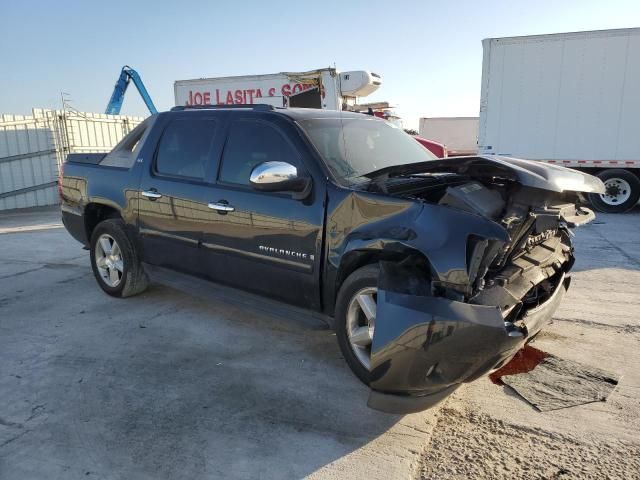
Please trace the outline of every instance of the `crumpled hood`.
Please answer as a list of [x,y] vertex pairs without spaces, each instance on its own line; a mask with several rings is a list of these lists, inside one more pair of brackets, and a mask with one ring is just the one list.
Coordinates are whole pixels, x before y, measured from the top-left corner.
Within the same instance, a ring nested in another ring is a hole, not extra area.
[[441,173],[445,172],[463,174],[477,179],[489,177],[504,177],[518,182],[524,186],[558,192],[566,192],[605,193],[604,183],[598,178],[585,173],[563,167],[540,162],[496,155],[455,157],[425,162],[388,167],[365,175],[375,180],[390,176],[397,176],[422,173]]

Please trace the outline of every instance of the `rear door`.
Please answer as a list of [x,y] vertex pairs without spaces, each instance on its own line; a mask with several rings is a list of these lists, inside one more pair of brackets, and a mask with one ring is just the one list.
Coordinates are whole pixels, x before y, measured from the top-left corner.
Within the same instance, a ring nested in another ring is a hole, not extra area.
[[199,245],[204,226],[213,212],[207,207],[224,137],[224,112],[190,112],[175,113],[162,117],[162,124],[156,131],[158,137],[149,140],[155,145],[155,149],[144,154],[151,157],[141,179],[138,223],[143,261],[191,273],[201,273],[202,267]]
[[[231,285],[311,308],[319,307],[319,274],[320,270],[325,187],[322,177],[315,171],[308,157],[308,148],[291,122],[276,114],[235,111],[228,116],[228,132],[217,177],[215,195],[209,199],[213,204],[228,206],[223,210],[216,210],[217,221],[204,224],[203,250],[209,274],[212,278]],[[252,189],[248,181],[252,170],[256,165],[268,161],[283,161],[291,164],[312,177],[313,187],[310,196],[303,200],[294,200],[290,194],[260,192]]]

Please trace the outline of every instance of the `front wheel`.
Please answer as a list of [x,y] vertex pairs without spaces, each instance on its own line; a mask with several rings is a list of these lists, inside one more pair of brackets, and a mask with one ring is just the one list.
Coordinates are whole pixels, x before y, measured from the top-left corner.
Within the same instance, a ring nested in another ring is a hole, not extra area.
[[365,384],[369,386],[371,365],[371,348],[376,320],[379,266],[375,264],[362,267],[351,274],[343,283],[338,294],[335,312],[335,318],[336,334],[340,348],[347,363],[355,375]]
[[605,186],[605,194],[589,194],[590,201],[596,210],[607,213],[622,213],[628,211],[637,204],[640,197],[640,179],[631,172],[621,169],[609,169],[601,172],[597,175],[603,182]]
[[126,233],[124,222],[120,219],[108,219],[98,224],[92,233],[90,245],[90,254],[93,273],[100,287],[108,294],[115,297],[126,297],[138,294],[145,290],[148,285],[148,279],[141,264],[137,253],[133,244]]

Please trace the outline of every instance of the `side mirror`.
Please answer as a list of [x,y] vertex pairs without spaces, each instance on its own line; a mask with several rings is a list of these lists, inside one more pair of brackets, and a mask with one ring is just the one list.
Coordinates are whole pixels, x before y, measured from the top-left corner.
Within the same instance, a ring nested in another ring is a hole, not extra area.
[[269,161],[257,165],[252,171],[250,177],[250,184],[255,190],[267,192],[294,192],[294,198],[304,198],[309,192],[311,185],[310,178],[298,175],[297,168],[289,163],[276,161]]

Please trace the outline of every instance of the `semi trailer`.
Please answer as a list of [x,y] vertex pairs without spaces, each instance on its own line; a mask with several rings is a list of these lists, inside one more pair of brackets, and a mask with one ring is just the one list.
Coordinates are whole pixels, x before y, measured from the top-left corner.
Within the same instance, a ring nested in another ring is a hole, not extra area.
[[640,28],[622,29],[487,39],[483,40],[483,58],[478,149],[480,155],[508,155],[568,167],[596,175],[603,180],[606,190],[604,194],[590,194],[590,200],[596,209],[607,212],[623,212],[635,207],[640,196],[640,130],[638,120],[640,109]]

